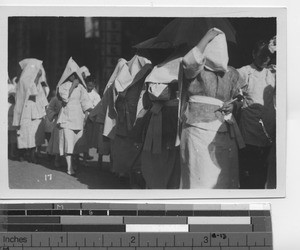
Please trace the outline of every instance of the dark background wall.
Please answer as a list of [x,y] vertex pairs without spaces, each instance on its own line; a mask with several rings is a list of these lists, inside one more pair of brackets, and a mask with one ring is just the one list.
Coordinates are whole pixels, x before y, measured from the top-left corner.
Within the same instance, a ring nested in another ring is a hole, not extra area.
[[[85,18],[81,17],[10,17],[8,24],[8,69],[9,77],[11,78],[17,75],[20,69],[18,63],[22,59],[30,57],[42,60],[47,74],[48,83],[52,89],[55,87],[63,71],[68,58],[72,56],[80,66],[85,65],[89,68],[92,74],[96,76],[99,91],[101,94],[103,90],[118,58],[122,57],[128,60],[134,55],[136,51],[133,46],[156,35],[174,18],[109,18],[100,17],[92,19],[98,24],[94,28],[98,32],[97,35],[87,36],[86,33]],[[251,53],[253,44],[260,39],[269,39],[276,34],[276,18],[229,18],[229,20],[236,31],[238,44],[238,51],[230,56],[230,64],[235,67],[239,67],[251,63],[252,58]],[[111,40],[111,35],[117,35],[117,40],[109,45],[106,44]]]

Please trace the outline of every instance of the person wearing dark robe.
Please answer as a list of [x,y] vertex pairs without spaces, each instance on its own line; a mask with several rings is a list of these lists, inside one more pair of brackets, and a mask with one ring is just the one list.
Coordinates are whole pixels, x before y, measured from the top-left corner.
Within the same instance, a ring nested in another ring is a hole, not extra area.
[[146,188],[151,189],[175,189],[179,188],[180,180],[180,170],[179,141],[177,136],[178,126],[178,107],[179,103],[178,94],[178,77],[181,58],[173,55],[164,62],[154,67],[145,80],[147,88],[145,95],[145,101],[144,105],[147,111],[143,118],[144,128],[143,136],[142,167],[142,173],[146,183]]

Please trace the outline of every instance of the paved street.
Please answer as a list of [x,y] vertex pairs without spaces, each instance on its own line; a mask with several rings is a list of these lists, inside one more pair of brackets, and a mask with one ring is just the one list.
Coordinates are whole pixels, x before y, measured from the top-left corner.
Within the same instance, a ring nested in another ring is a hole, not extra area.
[[44,153],[39,159],[39,163],[35,164],[29,163],[25,161],[23,162],[8,160],[9,170],[9,182],[10,188],[21,189],[128,189],[130,188],[128,183],[123,183],[113,174],[109,170],[109,166],[108,159],[104,157],[103,167],[99,168],[97,165],[97,155],[95,150],[90,150],[90,154],[94,156],[93,161],[88,161],[88,166],[84,166],[81,163],[77,171],[76,177],[73,177],[66,174],[66,163],[63,161],[62,167],[58,169],[54,167],[53,161],[50,161]]

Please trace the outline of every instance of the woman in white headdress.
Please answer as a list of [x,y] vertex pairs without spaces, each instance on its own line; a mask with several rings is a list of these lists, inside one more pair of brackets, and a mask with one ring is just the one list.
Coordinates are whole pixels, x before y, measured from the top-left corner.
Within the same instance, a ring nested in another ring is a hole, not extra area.
[[232,101],[238,93],[244,82],[237,70],[232,67],[228,66],[228,56],[226,38],[224,33],[220,30],[214,28],[209,30],[197,45],[184,56],[182,61],[183,77],[181,92],[182,129],[180,146],[181,154],[181,187],[185,189],[195,188],[204,189],[231,189],[239,187],[238,148],[244,147],[244,143],[236,123],[232,115],[236,109],[236,103]]
[[86,114],[84,114],[92,109],[92,104],[89,98],[86,90],[86,86],[81,74],[79,66],[76,63],[71,57],[68,62],[64,72],[58,84],[57,88],[57,92],[62,102],[62,107],[59,113],[58,117],[57,124],[59,128],[59,149],[60,155],[65,155],[68,167],[67,173],[70,175],[74,175],[75,174],[72,162],[72,155],[78,153],[76,147],[80,144],[79,141],[82,136],[85,120]]
[[36,148],[44,143],[44,132],[42,120],[46,113],[45,108],[48,104],[47,98],[46,98],[48,86],[46,82],[46,75],[41,61],[33,58],[21,60],[20,64],[22,71],[19,81],[16,87],[16,102],[14,110],[13,123],[18,129],[17,133],[18,149],[26,149],[30,151],[30,162],[36,162],[35,154]]

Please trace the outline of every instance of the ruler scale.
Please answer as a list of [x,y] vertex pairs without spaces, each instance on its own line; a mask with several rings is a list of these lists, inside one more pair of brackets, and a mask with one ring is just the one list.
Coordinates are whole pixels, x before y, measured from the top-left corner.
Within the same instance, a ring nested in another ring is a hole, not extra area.
[[0,250],[93,250],[97,249],[104,250],[170,250],[174,249],[181,250],[239,250],[272,250],[272,231],[270,209],[269,204],[252,204],[248,205],[226,204],[222,205],[206,204],[122,204],[82,203],[64,203],[60,204],[0,204]]

